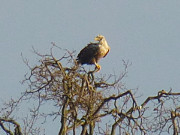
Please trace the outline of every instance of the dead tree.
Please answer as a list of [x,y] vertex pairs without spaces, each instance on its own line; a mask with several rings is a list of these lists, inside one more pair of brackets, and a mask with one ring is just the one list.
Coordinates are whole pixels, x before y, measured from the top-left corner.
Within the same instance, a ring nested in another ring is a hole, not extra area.
[[[147,134],[160,134],[165,132],[176,135],[180,132],[180,127],[179,123],[180,117],[180,93],[173,93],[171,89],[168,93],[164,90],[159,91],[157,95],[148,97],[145,101],[140,104],[136,101],[139,99],[135,97],[136,90],[127,89],[122,82],[122,79],[126,76],[127,72],[128,63],[124,62],[124,69],[119,76],[115,75],[99,75],[91,71],[87,71],[77,65],[74,57],[74,53],[66,50],[66,54],[59,58],[54,57],[52,49],[49,55],[42,55],[36,51],[33,51],[40,57],[38,65],[32,66],[29,65],[28,61],[24,60],[30,70],[30,74],[27,74],[23,83],[28,84],[28,88],[17,101],[13,100],[3,108],[1,109],[0,113],[3,117],[0,117],[0,127],[6,134],[15,135],[40,133],[39,128],[35,127],[35,124],[41,116],[45,123],[47,117],[54,119],[59,119],[61,124],[57,130],[59,135],[75,134],[87,135],[102,134],[111,135],[120,134],[124,135]],[[25,101],[32,102],[36,102],[35,106],[30,109],[30,120],[26,118],[21,122],[22,128],[22,132],[21,127],[15,120],[14,108]],[[50,111],[41,110],[41,108],[50,103],[53,109]],[[11,126],[12,124],[16,127],[15,128]]]

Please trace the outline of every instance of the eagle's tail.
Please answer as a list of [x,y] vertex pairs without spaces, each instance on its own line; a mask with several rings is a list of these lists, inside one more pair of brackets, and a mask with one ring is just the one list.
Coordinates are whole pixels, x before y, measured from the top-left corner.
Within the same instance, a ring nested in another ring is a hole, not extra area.
[[76,57],[75,63],[76,65],[80,65],[81,63],[79,59],[77,58]]

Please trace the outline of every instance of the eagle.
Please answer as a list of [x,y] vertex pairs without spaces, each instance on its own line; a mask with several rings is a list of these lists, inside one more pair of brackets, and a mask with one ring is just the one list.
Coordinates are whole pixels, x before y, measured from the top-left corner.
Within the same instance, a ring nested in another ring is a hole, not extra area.
[[94,43],[92,42],[91,42],[85,47],[81,50],[77,57],[77,63],[81,65],[86,64],[90,65],[94,64],[95,66],[95,71],[99,71],[101,68],[101,67],[98,63],[100,59],[105,57],[108,53],[110,50],[110,48],[104,36],[100,35],[99,35],[94,38],[95,41],[99,41]]

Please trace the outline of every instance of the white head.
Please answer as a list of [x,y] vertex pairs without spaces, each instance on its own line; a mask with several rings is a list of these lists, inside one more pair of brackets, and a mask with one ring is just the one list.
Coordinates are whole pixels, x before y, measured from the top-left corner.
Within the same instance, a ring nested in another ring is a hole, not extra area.
[[105,39],[105,37],[99,34],[98,36],[93,39],[96,41],[102,41],[100,40]]

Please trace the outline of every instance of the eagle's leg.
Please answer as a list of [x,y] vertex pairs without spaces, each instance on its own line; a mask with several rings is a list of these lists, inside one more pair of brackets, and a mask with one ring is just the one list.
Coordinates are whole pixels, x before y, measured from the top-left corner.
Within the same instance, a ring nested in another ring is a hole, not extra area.
[[96,65],[95,70],[97,73],[101,68],[101,66],[97,63],[95,63],[95,67]]

